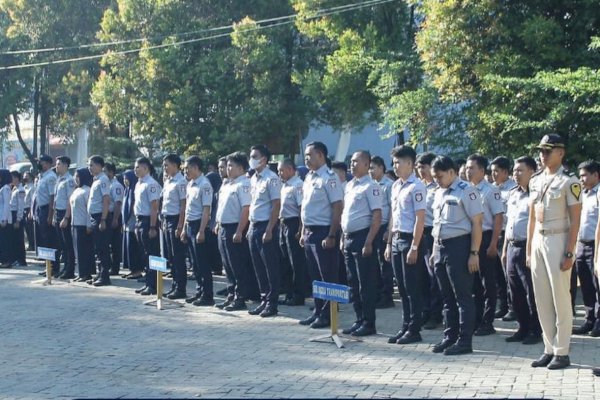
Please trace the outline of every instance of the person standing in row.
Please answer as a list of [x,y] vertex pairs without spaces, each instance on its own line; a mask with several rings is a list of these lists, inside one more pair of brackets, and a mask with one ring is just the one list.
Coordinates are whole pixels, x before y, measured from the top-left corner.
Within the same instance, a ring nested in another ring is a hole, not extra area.
[[186,159],[184,170],[188,181],[186,191],[185,214],[185,231],[181,234],[182,242],[187,243],[197,284],[195,295],[185,300],[196,306],[214,306],[212,270],[207,255],[208,249],[206,239],[206,232],[209,228],[210,214],[213,196],[212,187],[210,183],[203,173],[203,161],[197,156],[192,156]]
[[95,286],[111,285],[110,276],[109,230],[108,229],[107,220],[109,212],[110,196],[110,182],[103,170],[104,164],[104,159],[98,155],[94,155],[89,158],[88,167],[93,179],[88,202],[88,213],[90,214],[92,230],[92,235],[96,255],[100,262],[99,272],[95,280],[91,284]]
[[187,274],[185,258],[186,254],[186,246],[181,240],[181,236],[184,231],[185,224],[186,192],[187,181],[180,171],[181,165],[181,158],[175,154],[168,154],[163,159],[163,172],[165,175],[164,185],[162,191],[162,205],[161,209],[162,225],[162,233],[165,245],[163,249],[164,255],[171,265],[171,269],[173,278],[171,289],[165,294],[168,299],[186,299]]
[[25,215],[23,219],[25,227],[24,227],[27,238],[27,251],[34,251],[35,247],[34,230],[33,221],[30,217],[33,197],[35,190],[33,180],[34,180],[33,175],[29,172],[24,172],[22,182],[25,192],[25,196],[24,213]]
[[434,212],[434,225],[432,233],[434,240],[434,246],[432,259],[444,301],[444,327],[443,340],[433,347],[433,352],[448,355],[456,355],[472,353],[472,337],[475,325],[475,307],[473,297],[474,274],[479,271],[479,252],[482,234],[483,207],[480,196],[476,188],[461,180],[457,175],[455,163],[449,157],[439,156],[432,163],[433,176],[440,187],[436,192],[433,208]]
[[134,211],[136,218],[136,236],[141,252],[141,263],[145,271],[145,286],[135,291],[143,296],[152,295],[157,294],[157,272],[149,268],[149,256],[160,256],[159,233],[158,219],[161,188],[157,181],[152,176],[154,169],[149,159],[145,157],[141,157],[136,160],[134,167],[134,172],[138,178],[138,182],[135,189],[135,196]]
[[543,170],[533,175],[529,185],[530,193],[530,215],[528,223],[527,250],[527,260],[531,267],[533,284],[537,307],[543,334],[544,352],[540,358],[531,363],[532,367],[546,367],[550,369],[561,369],[570,366],[569,351],[572,328],[572,306],[570,292],[570,277],[574,259],[572,252],[575,250],[580,223],[581,205],[581,186],[577,179],[567,174],[562,165],[565,154],[565,143],[560,135],[550,134],[543,137],[538,147]]
[[249,164],[251,169],[255,171],[250,180],[252,199],[249,211],[250,226],[248,232],[248,238],[252,260],[262,298],[261,304],[249,312],[249,314],[264,317],[276,316],[278,312],[278,302],[280,283],[280,274],[278,242],[279,232],[278,223],[279,219],[281,188],[281,182],[278,176],[268,166],[270,154],[266,146],[262,145],[256,145],[251,148]]
[[512,299],[512,305],[518,324],[518,330],[512,335],[506,338],[506,342],[521,342],[525,344],[535,344],[541,342],[541,329],[537,312],[530,269],[526,265],[527,229],[527,225],[529,218],[529,209],[530,195],[528,186],[531,178],[537,168],[535,160],[527,156],[517,158],[513,171],[515,179],[518,185],[510,191],[507,203],[507,220],[506,231],[502,254],[502,260],[507,270],[508,282]]
[[66,213],[69,203],[69,199],[75,188],[75,181],[68,171],[71,161],[69,157],[65,156],[60,156],[56,158],[56,170],[58,177],[57,183],[55,189],[54,213],[53,224],[56,230],[56,234],[58,238],[59,246],[57,253],[57,259],[60,264],[61,255],[64,255],[65,267],[59,279],[73,279],[75,276],[75,255],[70,222],[68,218],[66,220]]
[[483,208],[483,231],[479,254],[479,274],[475,278],[474,286],[476,313],[476,324],[477,328],[473,335],[483,336],[495,333],[493,325],[495,317],[497,298],[496,269],[500,259],[498,253],[498,242],[502,228],[503,221],[504,207],[499,189],[488,182],[485,178],[488,163],[485,157],[475,154],[468,157],[466,167],[466,173],[470,182],[478,191]]
[[0,268],[11,268],[12,249],[10,245],[12,237],[12,217],[10,209],[11,197],[11,188],[12,176],[9,170],[5,169],[0,169],[0,243],[9,244],[9,246],[3,246],[0,252]]
[[141,250],[137,240],[135,231],[136,219],[134,211],[135,197],[135,190],[138,180],[133,170],[126,170],[123,175],[124,177],[125,190],[122,208],[123,222],[123,268],[129,269],[129,273],[123,276],[125,279],[138,279],[142,277],[143,270],[140,258],[141,256]]
[[[598,277],[594,275],[595,243],[595,231],[599,217],[599,208],[598,193],[600,186],[600,163],[590,160],[582,163],[578,166],[580,180],[583,187],[581,220],[575,257],[575,262],[572,274],[571,287],[575,295],[577,287],[577,277],[579,278],[584,304],[586,308],[585,322],[580,326],[573,329],[573,334],[589,334],[593,337],[600,337],[600,289],[598,283]],[[572,296],[573,304],[575,304],[575,296]]]
[[[336,174],[327,167],[326,161],[328,154],[327,147],[321,142],[312,142],[307,144],[304,153],[306,165],[310,170],[305,179],[303,187],[303,201],[301,211],[301,217],[303,226],[300,243],[304,247],[310,276],[312,280],[339,283],[339,254],[338,241],[341,215],[343,208],[343,190],[340,180]],[[309,325],[315,329],[328,327],[330,323],[330,310],[329,303],[320,299],[315,299],[314,314],[298,322],[302,325]]]
[[416,152],[410,146],[400,146],[392,149],[393,168],[399,179],[392,186],[392,213],[386,252],[387,259],[391,260],[403,306],[403,325],[397,334],[389,339],[387,343],[408,344],[422,341],[420,333],[423,321],[423,285],[426,272],[424,262],[423,235],[425,220],[427,190],[425,186],[415,175]]
[[110,254],[111,258],[110,275],[119,275],[120,268],[122,257],[122,217],[121,213],[124,193],[124,187],[116,177],[116,166],[112,163],[106,163],[104,167],[104,171],[110,182],[110,191],[109,214],[108,220],[109,224],[108,228],[109,234]]
[[[34,219],[40,234],[35,235],[39,239],[36,243],[36,247],[56,248],[56,239],[54,227],[52,225],[54,202],[55,187],[57,180],[56,174],[52,169],[53,159],[47,155],[42,155],[39,159],[40,175],[35,194],[35,200]],[[59,262],[52,262],[52,269],[55,279],[60,275]]]
[[391,216],[391,204],[392,186],[394,181],[385,174],[386,170],[384,161],[379,155],[371,158],[369,173],[372,179],[380,186],[380,190],[382,202],[382,215],[381,224],[378,233],[373,242],[374,248],[378,262],[377,275],[377,285],[378,287],[376,308],[381,309],[394,307],[393,295],[394,287],[393,269],[390,261],[385,259],[385,252],[388,239],[388,226]]
[[21,174],[17,171],[11,171],[12,181],[12,189],[10,207],[11,207],[12,227],[13,229],[11,233],[13,239],[10,243],[10,247],[12,250],[11,265],[17,267],[27,267],[24,239],[25,211],[24,213],[25,199],[25,190],[21,182]]
[[218,171],[218,165],[210,161],[206,167],[206,177],[210,183],[213,190],[213,199],[211,205],[211,216],[209,222],[209,228],[206,233],[206,239],[208,252],[207,256],[209,265],[212,272],[216,275],[222,275],[223,269],[222,260],[218,248],[217,235],[215,234],[216,220],[216,215],[218,200],[218,194],[222,184],[222,180]]
[[77,187],[70,196],[68,209],[61,223],[65,229],[69,220],[72,230],[73,243],[77,262],[78,278],[74,281],[81,282],[85,282],[92,279],[92,274],[95,268],[95,263],[92,233],[92,221],[87,208],[91,187],[94,179],[87,168],[80,168],[76,171],[74,179]]
[[278,172],[282,182],[281,193],[281,204],[279,217],[281,223],[279,243],[282,255],[290,269],[289,278],[287,284],[289,290],[284,304],[290,306],[295,306],[304,305],[309,285],[306,265],[305,256],[298,240],[301,234],[300,229],[301,225],[300,218],[303,194],[303,182],[296,174],[296,168],[292,159],[285,159],[278,163]]
[[357,318],[352,326],[343,330],[343,334],[350,334],[354,336],[364,336],[376,334],[376,329],[377,261],[373,243],[381,224],[381,216],[382,196],[380,187],[369,175],[369,170],[371,159],[370,154],[366,151],[358,151],[353,154],[351,161],[351,171],[354,178],[346,186],[341,223],[343,234],[343,251],[348,277],[348,282],[351,288],[351,300]]

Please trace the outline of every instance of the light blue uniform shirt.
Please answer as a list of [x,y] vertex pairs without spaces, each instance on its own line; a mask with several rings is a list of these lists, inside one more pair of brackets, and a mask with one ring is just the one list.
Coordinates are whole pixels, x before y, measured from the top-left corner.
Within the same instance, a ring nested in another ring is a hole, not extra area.
[[33,196],[35,192],[35,188],[33,184],[31,183],[27,183],[29,184],[24,185],[25,193],[25,208],[30,208],[32,204],[32,202]]
[[432,232],[433,238],[444,240],[472,233],[472,226],[471,219],[477,215],[483,214],[483,207],[481,198],[476,188],[461,180],[457,177],[448,189],[438,188],[436,191],[433,207],[434,215],[434,223]]
[[505,236],[507,240],[519,241],[523,241],[527,239],[527,228],[529,216],[529,191],[524,191],[519,187],[515,187],[510,191],[507,204],[507,223]]
[[11,194],[10,208],[11,212],[16,212],[16,218],[19,222],[23,219],[25,200],[25,190],[22,184],[17,185],[19,186],[13,188]]
[[111,182],[110,189],[110,193],[109,212],[114,212],[115,203],[120,202],[122,205],[124,194],[124,186],[114,177]]
[[48,170],[42,174],[37,186],[36,195],[36,201],[37,207],[40,207],[48,205],[51,197],[55,195],[55,187],[57,180],[57,176],[54,171]]
[[502,200],[501,194],[499,189],[484,179],[479,184],[475,185],[480,194],[484,212],[483,223],[483,232],[493,230],[494,218],[496,215],[504,213],[505,206]]
[[188,182],[179,171],[175,176],[169,177],[164,181],[164,185],[162,191],[162,208],[161,212],[163,216],[176,216],[185,210],[180,210],[181,206],[181,201],[186,200],[186,189]]
[[257,172],[250,178],[251,186],[252,201],[250,205],[249,217],[251,222],[261,222],[269,220],[273,206],[272,201],[281,199],[281,181],[277,174],[276,174],[267,167],[266,167],[259,173]]
[[400,179],[395,181],[392,187],[392,232],[396,232],[413,233],[416,220],[416,212],[420,210],[426,210],[426,203],[427,191],[425,186],[413,173],[405,182]]
[[504,205],[504,212],[503,225],[502,230],[505,231],[507,223],[507,203],[512,189],[518,186],[514,180],[509,178],[509,179],[500,185],[495,185],[500,191],[502,201]]
[[299,217],[302,203],[303,191],[303,181],[298,176],[294,175],[292,178],[282,184],[281,189],[281,204],[279,218],[288,218]]
[[233,180],[224,181],[220,189],[218,199],[218,206],[216,216],[217,222],[221,224],[230,224],[239,223],[243,207],[250,206],[251,200],[251,186],[250,181],[246,175],[242,175]]
[[75,189],[71,195],[69,200],[71,208],[71,226],[82,226],[91,227],[91,219],[87,209],[87,205],[89,197],[90,191],[90,187],[84,186]]
[[582,194],[582,206],[579,235],[579,240],[590,241],[595,240],[595,230],[598,222],[599,212],[599,202],[598,195],[600,184],[598,184],[590,190],[585,189]]
[[0,188],[0,222],[5,222],[9,224],[12,223],[12,216],[10,208],[11,198],[12,192],[10,187],[11,186],[7,184]]
[[433,205],[435,198],[435,194],[438,188],[437,182],[433,181],[426,185],[427,192],[426,203],[427,209],[426,207],[425,222],[425,227],[433,227],[433,222],[434,218],[433,213]]
[[311,171],[306,175],[303,187],[303,200],[301,210],[301,215],[302,221],[305,226],[327,226],[331,225],[332,213],[332,204],[343,200],[344,194],[341,183],[337,174],[327,168],[326,164],[315,171]]
[[382,208],[382,190],[377,182],[374,181],[368,174],[360,178],[353,178],[346,186],[344,200],[344,207],[341,218],[341,226],[344,233],[350,233],[369,228],[372,222],[372,217],[373,211]]
[[213,190],[209,180],[204,175],[200,175],[199,177],[187,183],[186,204],[186,215],[185,220],[187,222],[200,220],[202,218],[203,210],[205,206],[211,207],[213,196]]
[[388,224],[390,219],[391,213],[391,206],[392,186],[394,183],[394,181],[385,175],[384,175],[382,179],[375,183],[378,183],[380,187],[382,196],[382,218],[381,225]]
[[90,215],[102,213],[103,207],[103,200],[105,196],[110,197],[110,182],[108,178],[102,171],[99,175],[95,176],[92,185],[90,189],[90,193],[88,201],[88,211]]
[[147,217],[151,215],[152,208],[151,203],[160,199],[161,188],[157,181],[149,174],[143,177],[144,178],[139,179],[134,192],[135,201],[134,208],[134,213],[136,217],[145,216]]
[[65,211],[67,208],[71,194],[72,194],[76,187],[74,178],[68,173],[66,173],[62,176],[59,176],[56,183],[55,188],[54,208],[57,210]]

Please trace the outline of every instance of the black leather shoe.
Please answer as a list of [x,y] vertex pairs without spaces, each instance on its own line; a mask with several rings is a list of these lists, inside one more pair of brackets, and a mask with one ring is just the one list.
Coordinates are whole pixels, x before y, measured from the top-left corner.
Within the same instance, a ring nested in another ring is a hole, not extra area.
[[422,338],[419,332],[414,333],[409,331],[408,330],[405,334],[396,341],[397,344],[408,344],[420,342],[422,341]]
[[192,296],[186,299],[185,302],[189,304],[191,304],[195,301],[201,298],[201,293],[197,292]]
[[166,295],[166,298],[171,300],[182,299],[186,299],[187,296],[185,292],[177,290],[176,290]]
[[355,321],[351,327],[347,328],[342,330],[342,333],[347,335],[351,334],[357,330],[362,326],[362,321]]
[[430,318],[423,326],[423,329],[428,330],[432,330],[437,328],[441,325],[442,321],[438,319],[434,318]]
[[485,336],[490,335],[496,333],[496,332],[492,324],[482,324],[473,334],[473,335],[478,336]]
[[542,338],[541,334],[538,333],[538,334],[530,332],[525,338],[522,342],[522,344],[527,345],[531,345],[536,344],[542,342]]
[[139,294],[145,290],[146,290],[147,286],[142,286],[144,287],[135,290],[135,293],[138,294]]
[[569,366],[570,366],[570,359],[568,355],[565,355],[561,356],[557,355],[552,358],[552,361],[548,364],[547,369],[552,370],[563,369]]
[[201,296],[201,297],[191,303],[192,305],[197,306],[213,306],[215,303],[213,299],[211,298]]
[[509,322],[516,321],[517,317],[515,312],[511,310],[502,317],[502,321]]
[[549,365],[552,360],[554,356],[551,354],[544,353],[540,358],[536,360],[531,363],[531,367],[537,368],[538,367],[545,367]]
[[246,310],[247,308],[245,301],[241,300],[235,300],[223,308],[224,310],[229,312],[233,311],[237,311]]
[[383,300],[382,300],[376,303],[376,309],[386,309],[395,307],[395,304],[392,298],[387,299]]
[[224,289],[221,289],[215,292],[216,295],[219,296],[224,296],[228,294],[228,290],[226,286]]
[[503,307],[502,308],[498,308],[495,313],[494,317],[498,319],[501,318],[502,318],[508,313],[508,309]]
[[451,346],[445,349],[443,353],[443,354],[448,356],[455,355],[459,355],[471,353],[473,352],[472,347],[472,346],[461,344],[456,343]]
[[140,295],[145,296],[154,295],[158,294],[157,293],[156,289],[150,287],[146,287],[141,293],[140,291]]
[[317,320],[318,317],[316,315],[312,314],[312,315],[305,319],[299,321],[299,324],[307,326],[310,325]]
[[276,307],[269,305],[259,314],[261,316],[259,317],[265,318],[275,316],[278,314],[278,310],[277,307]]
[[593,327],[595,328],[591,330],[589,334],[592,337],[600,337],[600,327]]
[[228,297],[225,301],[215,304],[215,307],[220,309],[224,309],[228,306],[232,304],[234,300],[233,297]]
[[513,342],[522,342],[527,336],[524,332],[518,331],[512,335],[505,338],[505,341],[510,343]]
[[592,372],[594,376],[600,377],[600,368],[596,367],[592,369]]
[[396,335],[393,336],[389,338],[387,342],[390,344],[395,344],[399,338],[400,339],[407,331],[406,329],[402,329],[397,332]]
[[433,346],[432,351],[434,353],[443,353],[444,351],[455,343],[455,340],[449,339],[450,338],[446,338],[437,344]]
[[59,279],[63,280],[67,280],[74,279],[75,277],[75,275],[73,274],[61,274],[59,278]]
[[120,272],[119,270],[110,270],[110,273],[109,271],[110,276],[117,276],[121,273]]
[[359,337],[373,335],[377,334],[376,328],[371,324],[362,324],[358,329],[351,333],[352,336]]
[[315,329],[328,328],[330,325],[330,321],[326,319],[319,317],[310,325],[310,328]]
[[593,323],[589,322],[590,321],[585,321],[582,325],[578,327],[574,327],[572,330],[572,334],[583,335],[589,333],[593,328]]
[[111,285],[111,284],[110,280],[97,280],[93,282],[92,285],[96,287],[107,286]]
[[177,288],[176,286],[172,286],[169,291],[163,294],[166,297],[171,294],[175,292],[176,290],[177,292]]
[[267,303],[264,301],[255,308],[251,310],[248,311],[248,314],[253,315],[259,315],[264,310],[265,310]]

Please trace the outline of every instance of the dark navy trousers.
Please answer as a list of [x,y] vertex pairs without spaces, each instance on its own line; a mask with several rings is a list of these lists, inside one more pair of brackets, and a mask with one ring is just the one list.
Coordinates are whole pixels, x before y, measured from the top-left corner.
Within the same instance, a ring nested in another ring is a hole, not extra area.
[[[140,249],[141,265],[143,266],[146,273],[146,286],[156,290],[157,280],[156,271],[149,269],[149,256],[160,256],[160,240],[158,227],[156,230],[157,234],[154,238],[150,238],[149,232],[150,230],[150,216],[136,216],[136,235]],[[108,251],[108,244],[106,247],[106,257],[109,258]]]
[[172,267],[173,284],[179,291],[186,292],[187,274],[185,259],[186,251],[186,246],[177,235],[176,232],[179,221],[179,215],[175,215],[171,216],[164,216],[162,226],[163,226],[162,233],[164,237],[164,256],[170,263]]
[[348,282],[351,289],[350,294],[350,301],[352,302],[356,316],[356,320],[374,326],[376,318],[376,310],[375,312],[377,293],[377,259],[375,251],[369,256],[365,257],[361,254],[369,231],[369,228],[358,231],[344,234],[344,254],[348,277]]
[[190,254],[193,268],[197,283],[196,287],[197,293],[201,293],[202,297],[209,299],[213,299],[213,283],[211,267],[209,264],[208,251],[208,244],[206,240],[202,243],[197,243],[196,237],[200,228],[201,220],[187,221],[188,250]]
[[263,242],[263,237],[269,221],[251,222],[248,232],[248,239],[250,247],[250,252],[261,295],[273,307],[277,308],[280,284],[280,269],[279,262],[280,258],[278,246],[278,226],[276,225],[273,229],[272,239],[268,242]]

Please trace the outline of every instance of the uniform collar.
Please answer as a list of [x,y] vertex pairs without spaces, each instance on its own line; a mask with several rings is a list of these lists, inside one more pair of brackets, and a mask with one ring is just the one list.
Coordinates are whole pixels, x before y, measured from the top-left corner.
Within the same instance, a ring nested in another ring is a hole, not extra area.
[[202,180],[203,177],[204,179],[204,174],[200,174],[197,178],[192,181],[194,185],[198,185],[199,187],[199,185]]
[[416,176],[413,171],[413,173],[407,178],[404,182],[400,177],[399,180],[401,183],[402,184],[408,183],[412,183],[416,180]]
[[477,189],[481,191],[486,186],[488,185],[485,185],[490,183],[484,178],[476,185],[474,185]]
[[358,183],[364,183],[367,179],[371,179],[370,178],[369,174],[365,174],[365,175],[359,178],[355,177],[354,176],[353,180]]
[[180,176],[182,176],[181,172],[177,172],[174,176],[170,176],[167,178],[168,182],[172,182],[180,180]]
[[597,193],[600,188],[600,183],[599,183],[593,187],[594,188],[587,190],[586,188],[585,192],[587,193],[591,192],[593,193]]
[[314,171],[312,171],[310,172],[314,174],[318,174],[320,175],[327,172],[329,168],[328,168],[327,164],[324,164],[318,169]]
[[101,173],[94,177],[93,180],[98,180],[102,178],[104,176],[106,176],[104,172],[101,172]]
[[462,181],[461,180],[459,177],[456,177],[455,179],[449,187],[450,190],[456,190],[456,189]]
[[301,179],[296,175],[293,176],[285,182],[288,185],[292,185],[297,182],[297,181]]
[[245,179],[246,178],[247,178],[245,174],[243,174],[241,175],[236,178],[232,180],[229,180],[229,183],[237,183]]

